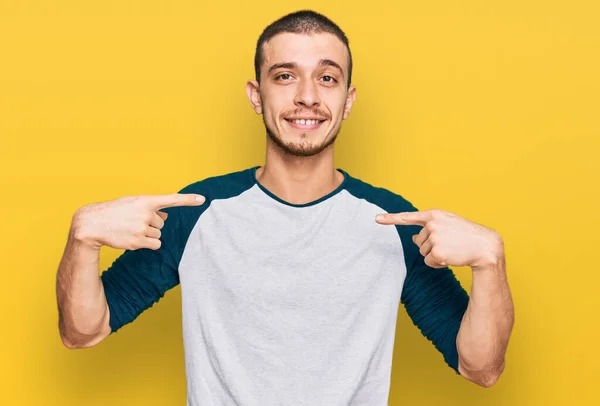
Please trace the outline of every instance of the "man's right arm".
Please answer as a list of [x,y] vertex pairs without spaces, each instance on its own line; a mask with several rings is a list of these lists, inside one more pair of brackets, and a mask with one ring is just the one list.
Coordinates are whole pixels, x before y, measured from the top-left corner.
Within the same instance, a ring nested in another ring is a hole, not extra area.
[[[177,225],[171,224],[163,230],[168,214],[160,209],[168,211],[177,206],[198,206],[204,203],[205,197],[195,194],[173,194],[171,195],[126,197],[107,202],[93,204],[79,209],[74,215],[66,247],[57,272],[56,289],[59,317],[59,328],[62,341],[67,348],[87,348],[100,342],[116,329],[130,321],[159,298],[177,282],[176,269],[172,249],[178,233]],[[102,245],[127,250],[109,269],[99,276],[99,256]],[[168,246],[162,246],[161,236],[167,239]],[[118,309],[111,321],[111,309]],[[152,294],[148,294],[148,284],[152,285]]]
[[84,238],[76,225],[76,216],[75,216],[64,253],[59,266],[56,283],[56,290],[59,312],[59,327],[61,340],[65,346],[71,349],[91,347],[101,341],[112,332],[109,325],[110,316],[102,282],[99,275],[99,258],[100,250]]

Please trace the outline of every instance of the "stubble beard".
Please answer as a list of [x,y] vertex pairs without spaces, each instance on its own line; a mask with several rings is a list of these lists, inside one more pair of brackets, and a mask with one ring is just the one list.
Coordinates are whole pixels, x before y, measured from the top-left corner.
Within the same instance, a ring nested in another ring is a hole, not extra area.
[[307,140],[307,133],[302,133],[301,137],[306,142],[298,143],[290,142],[286,143],[271,130],[267,124],[263,114],[263,122],[265,126],[266,132],[269,137],[285,154],[296,157],[311,157],[319,154],[330,146],[333,145],[341,129],[341,125],[331,137],[319,145],[314,145]]

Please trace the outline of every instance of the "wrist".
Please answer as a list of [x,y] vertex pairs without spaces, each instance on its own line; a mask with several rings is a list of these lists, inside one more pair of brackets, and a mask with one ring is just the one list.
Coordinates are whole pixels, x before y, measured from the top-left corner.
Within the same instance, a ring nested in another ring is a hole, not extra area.
[[495,261],[490,261],[480,265],[473,266],[471,267],[474,278],[477,275],[487,275],[496,277],[505,275],[506,268],[505,267],[505,261],[504,257],[500,257]]
[[70,242],[79,248],[87,250],[99,251],[103,245],[100,241],[94,234],[92,229],[86,220],[85,212],[80,209],[75,214],[73,217],[71,228],[69,232],[69,238]]
[[503,241],[500,235],[494,232],[494,235],[490,239],[488,248],[478,261],[470,267],[474,270],[472,271],[489,270],[499,271],[504,269],[505,260],[504,245]]

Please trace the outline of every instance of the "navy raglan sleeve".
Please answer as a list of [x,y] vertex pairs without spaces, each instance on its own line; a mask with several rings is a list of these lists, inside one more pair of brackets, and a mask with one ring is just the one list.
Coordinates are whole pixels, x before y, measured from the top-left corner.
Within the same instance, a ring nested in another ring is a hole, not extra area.
[[[207,202],[202,205],[191,207],[176,207],[161,209],[169,215],[161,231],[161,247],[157,250],[147,249],[127,250],[113,262],[111,266],[100,275],[109,309],[111,333],[115,332],[123,326],[133,321],[144,311],[160,300],[167,291],[179,284],[179,263],[192,228]],[[179,193],[197,193],[199,192],[184,188]]]
[[[419,233],[423,227],[417,226],[396,226],[401,239],[404,251],[407,273],[401,297],[401,302],[415,325],[419,328],[423,335],[429,339],[443,356],[447,364],[458,373],[458,355],[456,340],[463,316],[466,311],[469,300],[469,296],[450,268],[433,268],[426,265],[417,245],[412,240],[412,236]],[[416,210],[411,204],[412,211]]]

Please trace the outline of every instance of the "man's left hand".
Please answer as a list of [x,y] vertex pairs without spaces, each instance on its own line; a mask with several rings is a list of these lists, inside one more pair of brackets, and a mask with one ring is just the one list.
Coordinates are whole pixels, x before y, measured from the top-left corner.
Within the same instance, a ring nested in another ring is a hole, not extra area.
[[469,266],[473,268],[484,268],[496,265],[504,256],[503,241],[499,234],[493,230],[472,222],[457,215],[440,210],[421,211],[381,214],[376,217],[376,221],[381,224],[394,225],[418,225],[423,227],[419,234],[415,234],[412,238],[415,244],[420,248],[420,252],[425,258],[425,263],[429,266],[435,268],[442,268],[448,266]]

